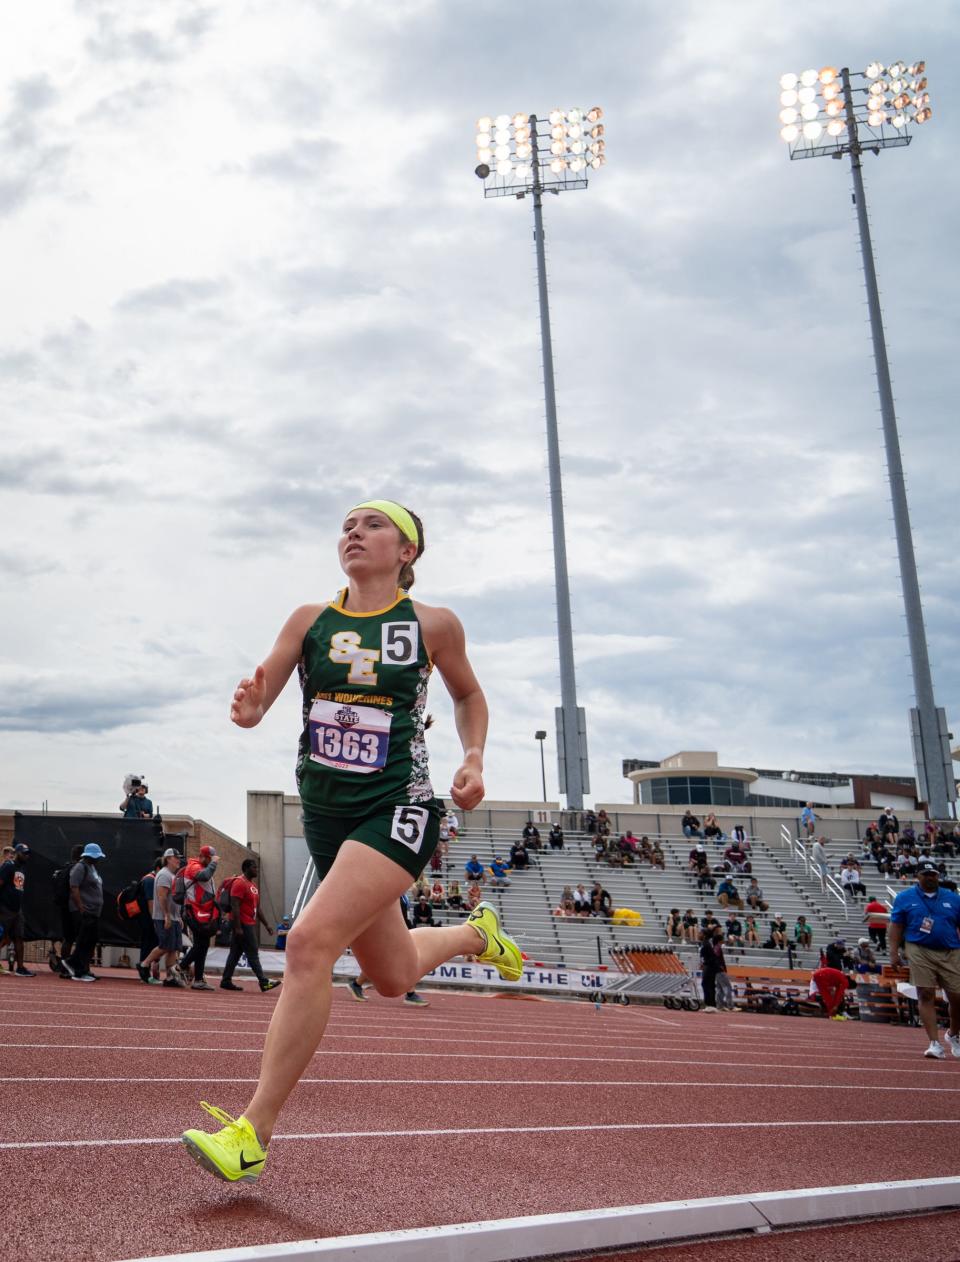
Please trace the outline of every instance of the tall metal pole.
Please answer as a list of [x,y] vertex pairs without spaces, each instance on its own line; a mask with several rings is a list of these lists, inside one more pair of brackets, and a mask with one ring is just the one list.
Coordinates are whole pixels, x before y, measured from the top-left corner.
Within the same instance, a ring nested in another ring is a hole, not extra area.
[[547,793],[545,773],[544,740],[539,738],[542,784],[543,802],[547,803]]
[[921,754],[927,786],[928,809],[932,818],[944,820],[950,816],[948,791],[937,712],[934,696],[894,405],[862,174],[861,154],[849,70],[846,66],[841,72],[850,141],[849,152],[879,396],[913,675],[920,730]]
[[581,769],[579,729],[566,546],[550,320],[546,272],[542,207],[542,186],[537,148],[537,118],[532,115],[530,119],[533,148],[533,199],[543,368],[556,593],[567,808],[579,810],[583,808],[583,780]]

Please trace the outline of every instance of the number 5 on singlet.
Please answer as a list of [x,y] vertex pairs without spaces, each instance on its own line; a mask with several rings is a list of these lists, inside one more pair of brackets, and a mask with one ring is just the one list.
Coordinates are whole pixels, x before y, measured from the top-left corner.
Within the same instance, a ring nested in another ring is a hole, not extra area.
[[395,808],[390,834],[391,838],[410,848],[415,854],[419,853],[425,836],[429,813],[425,808],[410,806],[399,806]]

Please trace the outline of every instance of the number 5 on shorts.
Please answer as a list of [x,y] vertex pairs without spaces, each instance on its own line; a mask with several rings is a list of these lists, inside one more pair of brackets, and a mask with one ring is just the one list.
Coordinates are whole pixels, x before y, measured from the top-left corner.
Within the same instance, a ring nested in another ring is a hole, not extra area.
[[395,808],[390,834],[391,838],[410,848],[415,853],[419,853],[425,834],[429,813],[425,808],[409,806],[399,806]]

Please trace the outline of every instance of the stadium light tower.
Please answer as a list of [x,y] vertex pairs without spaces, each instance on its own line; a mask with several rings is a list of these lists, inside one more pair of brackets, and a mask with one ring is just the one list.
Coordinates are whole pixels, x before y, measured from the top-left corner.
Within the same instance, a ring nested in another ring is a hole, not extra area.
[[477,176],[483,181],[485,198],[532,196],[537,266],[554,557],[562,705],[556,709],[559,789],[566,796],[568,809],[582,810],[584,794],[590,792],[585,715],[577,702],[552,349],[543,230],[542,197],[545,190],[552,193],[588,187],[587,172],[598,169],[606,162],[602,108],[587,109],[554,110],[545,118],[522,113],[479,118],[477,125]]
[[888,66],[873,61],[863,73],[832,67],[785,74],[780,78],[780,136],[789,144],[791,160],[824,156],[850,159],[879,395],[913,674],[916,705],[909,713],[919,795],[934,819],[947,820],[956,797],[945,711],[935,703],[898,434],[860,159],[865,149],[879,155],[881,149],[908,146],[912,140],[911,127],[925,124],[931,116],[924,61],[908,65],[898,60]]

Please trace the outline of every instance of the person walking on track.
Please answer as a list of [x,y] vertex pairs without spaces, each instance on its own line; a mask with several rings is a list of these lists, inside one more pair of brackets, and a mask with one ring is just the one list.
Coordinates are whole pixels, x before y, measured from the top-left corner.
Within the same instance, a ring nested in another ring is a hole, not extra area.
[[929,1058],[943,1059],[946,1053],[939,1039],[936,1005],[937,988],[942,988],[947,994],[949,1010],[949,1028],[945,1040],[953,1056],[960,1057],[960,895],[941,886],[938,868],[930,861],[920,865],[916,884],[897,893],[890,913],[889,934],[890,963],[893,968],[901,967],[900,949],[903,944],[910,970],[911,981],[917,988],[919,1015],[928,1039],[928,1046],[923,1054]]
[[415,562],[425,549],[422,523],[413,513],[394,501],[371,499],[347,512],[338,542],[339,562],[349,582],[332,603],[302,605],[289,617],[268,657],[234,692],[230,719],[242,728],[258,725],[297,666],[303,695],[302,725],[297,772],[306,841],[321,883],[287,938],[285,982],[267,1033],[257,1088],[243,1115],[235,1119],[221,1109],[200,1103],[223,1127],[215,1133],[188,1129],[181,1138],[190,1153],[206,1170],[227,1181],[254,1180],[262,1173],[277,1116],[316,1051],[330,1015],[333,966],[347,946],[381,995],[400,997],[441,962],[463,953],[493,964],[504,979],[518,980],[522,973],[522,953],[502,929],[494,907],[481,902],[462,925],[408,930],[401,913],[400,896],[423,871],[439,841],[440,804],[430,782],[424,733],[427,684],[435,666],[451,695],[464,759],[452,778],[451,797],[460,810],[473,810],[483,798],[482,761],[487,724],[487,704],[466,655],[463,627],[451,611],[411,600]]
[[260,959],[256,931],[258,920],[269,932],[271,927],[261,908],[259,889],[255,882],[259,871],[257,861],[251,858],[243,861],[240,876],[233,878],[228,890],[231,903],[231,941],[220,984],[220,989],[237,991],[244,989],[232,981],[234,971],[242,955],[246,955],[247,963],[257,979],[261,992],[267,992],[279,986],[280,982],[266,977]]

